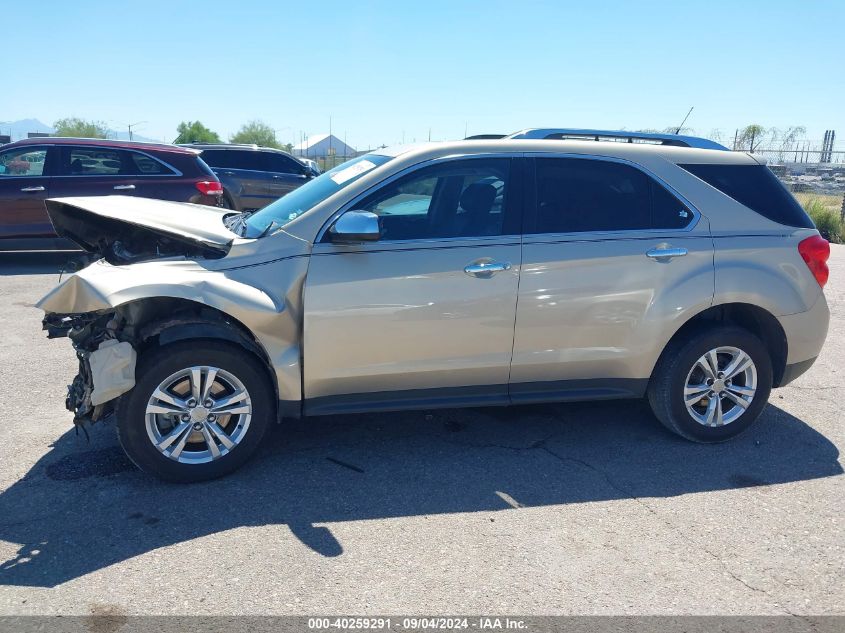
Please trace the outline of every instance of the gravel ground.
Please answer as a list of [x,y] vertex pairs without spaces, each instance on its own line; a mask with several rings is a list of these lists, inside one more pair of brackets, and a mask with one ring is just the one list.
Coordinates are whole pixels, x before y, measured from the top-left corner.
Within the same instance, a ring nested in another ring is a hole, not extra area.
[[758,427],[735,442],[701,447],[664,432],[640,401],[317,418],[276,429],[261,455],[237,474],[219,481],[189,486],[165,485],[140,474],[123,456],[110,425],[91,428],[90,439],[74,433],[64,405],[65,387],[75,372],[75,360],[67,340],[47,341],[34,302],[56,283],[61,256],[40,254],[0,254],[1,396],[4,422],[0,424],[0,614],[440,614],[463,613],[566,614],[845,614],[844,479],[839,447],[845,446],[841,404],[845,399],[845,247],[834,247],[827,295],[833,314],[827,346],[813,369],[789,387],[775,391]]

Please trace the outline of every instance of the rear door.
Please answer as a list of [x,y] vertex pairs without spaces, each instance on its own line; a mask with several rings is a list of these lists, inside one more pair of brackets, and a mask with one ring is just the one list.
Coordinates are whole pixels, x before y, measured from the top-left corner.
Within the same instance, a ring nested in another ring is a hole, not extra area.
[[271,176],[269,183],[270,195],[274,198],[280,198],[305,183],[309,179],[306,175],[306,167],[292,158],[280,153],[272,152],[263,152],[267,170]]
[[306,411],[313,414],[378,408],[393,409],[473,403],[506,403],[520,265],[521,196],[518,159],[481,157],[440,162],[386,183],[353,207],[379,215],[383,239],[361,244],[335,244],[325,237],[312,250],[304,293],[304,390]]
[[550,156],[534,157],[535,183],[527,217],[510,383],[511,400],[517,402],[641,395],[666,340],[691,315],[711,305],[714,287],[713,244],[707,220],[663,184],[633,164],[609,159]]
[[51,195],[51,180],[49,176],[55,151],[47,146],[26,145],[0,151],[0,238],[19,238],[50,237],[55,234],[46,212],[45,199]]
[[123,188],[114,192],[141,197],[181,201],[188,201],[188,196],[197,192],[195,190],[186,195],[184,182],[179,183],[179,175],[175,168],[149,153],[132,150],[121,150],[121,182]]

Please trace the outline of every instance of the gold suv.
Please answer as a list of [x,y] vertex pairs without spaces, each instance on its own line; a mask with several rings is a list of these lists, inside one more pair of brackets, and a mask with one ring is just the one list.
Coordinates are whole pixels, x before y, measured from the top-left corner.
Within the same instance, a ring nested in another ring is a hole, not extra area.
[[533,129],[496,139],[427,144],[380,150],[344,163],[253,214],[132,197],[66,198],[47,201],[55,230],[99,258],[40,300],[49,337],[70,336],[80,360],[66,403],[80,425],[115,414],[121,443],[132,460],[144,470],[169,480],[192,481],[221,476],[243,463],[260,444],[271,422],[293,417],[352,412],[618,398],[647,397],[657,418],[671,430],[693,441],[717,442],[739,435],[757,419],[773,387],[782,386],[811,367],[827,334],[828,310],[823,293],[830,247],[795,200],[756,158],[699,138],[585,130]]

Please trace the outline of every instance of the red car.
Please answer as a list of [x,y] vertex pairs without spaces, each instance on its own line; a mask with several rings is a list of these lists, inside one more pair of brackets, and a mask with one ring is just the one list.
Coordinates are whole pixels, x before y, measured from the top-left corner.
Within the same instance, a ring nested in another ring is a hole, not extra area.
[[223,190],[219,180],[200,157],[198,150],[171,145],[94,139],[58,138],[32,138],[0,146],[0,250],[56,248],[77,248],[73,244],[57,237],[47,215],[45,203],[46,198],[90,196],[124,195],[218,206]]

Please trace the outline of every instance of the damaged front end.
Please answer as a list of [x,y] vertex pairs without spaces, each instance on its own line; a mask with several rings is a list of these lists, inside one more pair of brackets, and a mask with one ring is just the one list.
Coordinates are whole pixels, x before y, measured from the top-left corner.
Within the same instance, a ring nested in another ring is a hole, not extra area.
[[135,377],[136,352],[131,342],[121,339],[126,321],[114,310],[69,314],[48,313],[43,320],[43,329],[47,331],[49,338],[69,337],[75,350],[79,365],[78,373],[69,386],[65,405],[74,415],[73,422],[77,425],[99,421],[111,414],[116,398],[134,387]]

